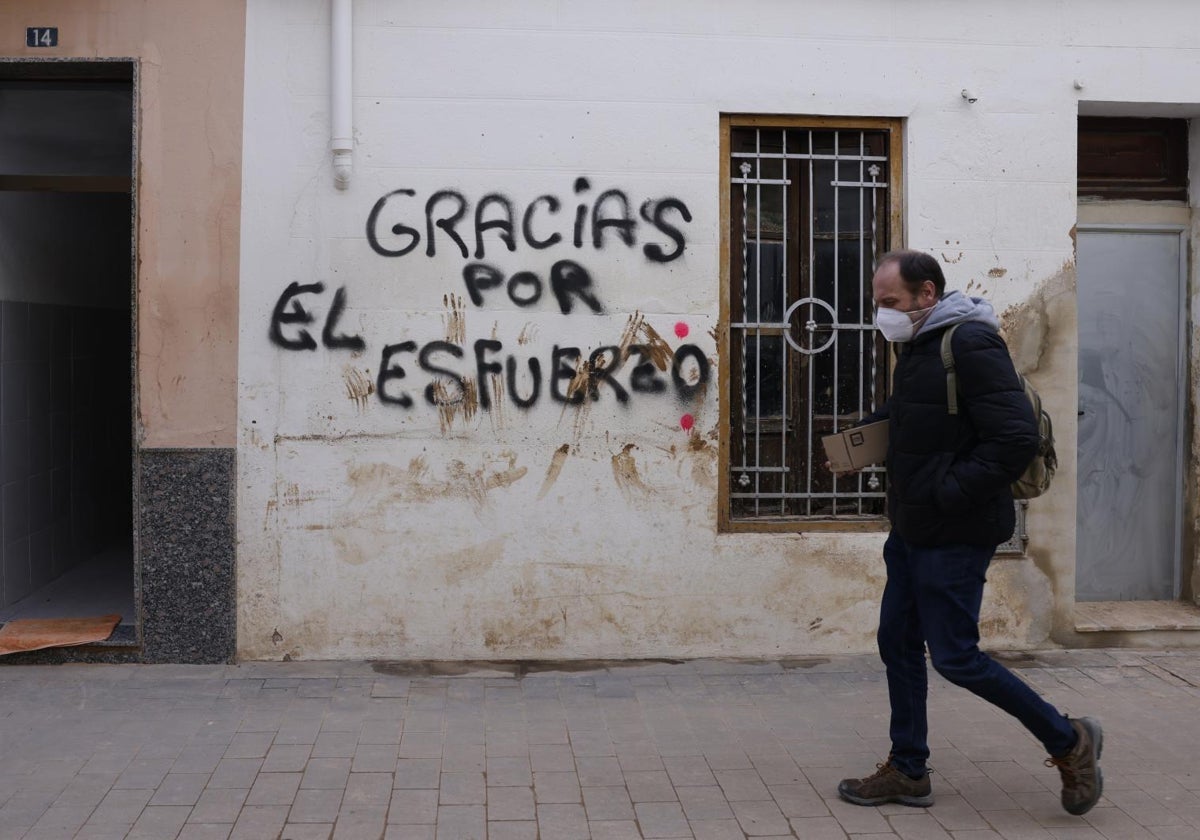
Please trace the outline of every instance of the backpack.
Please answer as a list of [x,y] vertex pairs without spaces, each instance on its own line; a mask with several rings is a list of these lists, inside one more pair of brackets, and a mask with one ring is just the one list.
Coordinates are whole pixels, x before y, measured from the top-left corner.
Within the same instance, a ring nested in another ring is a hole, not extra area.
[[[1044,408],[1039,394],[1026,377],[1018,373],[1024,391],[1032,406],[1038,429],[1038,444],[1036,453],[1019,478],[1012,483],[1011,490],[1013,497],[1018,500],[1034,498],[1043,494],[1049,487],[1057,467],[1057,462],[1051,418]],[[944,332],[941,342],[941,358],[946,372],[948,413],[952,415],[958,415],[958,399],[956,370],[951,344],[953,334],[959,325],[955,324]]]

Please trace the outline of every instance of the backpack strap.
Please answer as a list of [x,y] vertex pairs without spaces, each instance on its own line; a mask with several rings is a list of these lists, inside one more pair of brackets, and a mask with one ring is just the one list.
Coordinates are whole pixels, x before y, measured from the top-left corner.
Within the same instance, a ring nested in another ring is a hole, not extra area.
[[954,324],[944,332],[941,341],[940,350],[943,366],[946,373],[948,415],[958,415],[958,402],[956,368],[951,344],[953,335],[960,324]]

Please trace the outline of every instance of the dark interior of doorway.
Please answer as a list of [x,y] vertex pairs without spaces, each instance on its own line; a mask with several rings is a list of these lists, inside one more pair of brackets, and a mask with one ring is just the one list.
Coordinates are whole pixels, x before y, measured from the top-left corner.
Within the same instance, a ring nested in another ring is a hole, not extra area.
[[0,620],[121,614],[117,637],[133,640],[137,621],[133,540],[133,386],[132,375],[134,66],[129,62],[13,62],[0,62],[0,472],[2,559],[0,582]]

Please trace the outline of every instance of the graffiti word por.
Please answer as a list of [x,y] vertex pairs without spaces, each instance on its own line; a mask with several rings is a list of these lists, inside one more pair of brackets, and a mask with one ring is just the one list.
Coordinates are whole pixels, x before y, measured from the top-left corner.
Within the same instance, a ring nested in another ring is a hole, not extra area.
[[[534,356],[519,358],[511,353],[500,359],[505,345],[496,339],[481,339],[474,342],[469,359],[465,348],[455,343],[438,340],[418,346],[416,342],[406,341],[385,346],[381,356],[376,389],[380,402],[409,409],[414,403],[412,396],[396,383],[408,376],[404,356],[410,353],[420,370],[432,377],[423,390],[425,402],[433,406],[455,404],[468,398],[468,394],[477,394],[479,408],[490,411],[492,404],[488,388],[469,386],[467,377],[473,375],[474,384],[497,378],[516,407],[527,409],[538,403],[546,380],[551,400],[561,404],[576,404],[600,399],[601,387],[611,391],[618,403],[628,403],[631,393],[660,394],[668,390],[667,379],[656,369],[649,347],[635,344],[624,348],[614,345],[598,347],[586,355],[580,348],[553,346],[545,376],[540,359]],[[708,358],[694,345],[682,345],[674,354],[670,372],[670,384],[678,400],[690,400],[707,384],[710,375]],[[455,389],[453,393],[446,391],[447,383]],[[617,375],[627,368],[628,374]]]
[[[528,307],[536,304],[542,296],[544,285],[539,276],[529,271],[514,272],[505,285],[505,274],[498,269],[485,263],[470,263],[463,268],[463,276],[469,297],[475,306],[482,306],[484,301],[483,292],[504,285],[509,299],[519,307]],[[560,260],[551,267],[549,274],[550,288],[563,314],[571,314],[575,296],[597,314],[603,313],[603,307],[592,292],[592,280],[590,274],[581,265],[570,260]]]

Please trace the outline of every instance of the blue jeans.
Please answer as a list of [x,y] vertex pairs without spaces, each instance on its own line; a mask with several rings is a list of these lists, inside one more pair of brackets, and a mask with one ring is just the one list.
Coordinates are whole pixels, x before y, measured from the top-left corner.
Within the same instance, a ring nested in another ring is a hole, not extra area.
[[929,754],[926,700],[927,696],[926,645],[934,668],[950,682],[967,689],[1018,719],[1044,746],[1051,755],[1060,755],[1072,749],[1077,738],[1067,719],[1026,684],[979,649],[978,621],[986,573],[994,548],[954,545],[922,548],[908,545],[894,532],[889,535],[883,550],[887,573],[877,638],[880,655],[886,667],[891,711],[892,765],[913,777],[923,775]]

